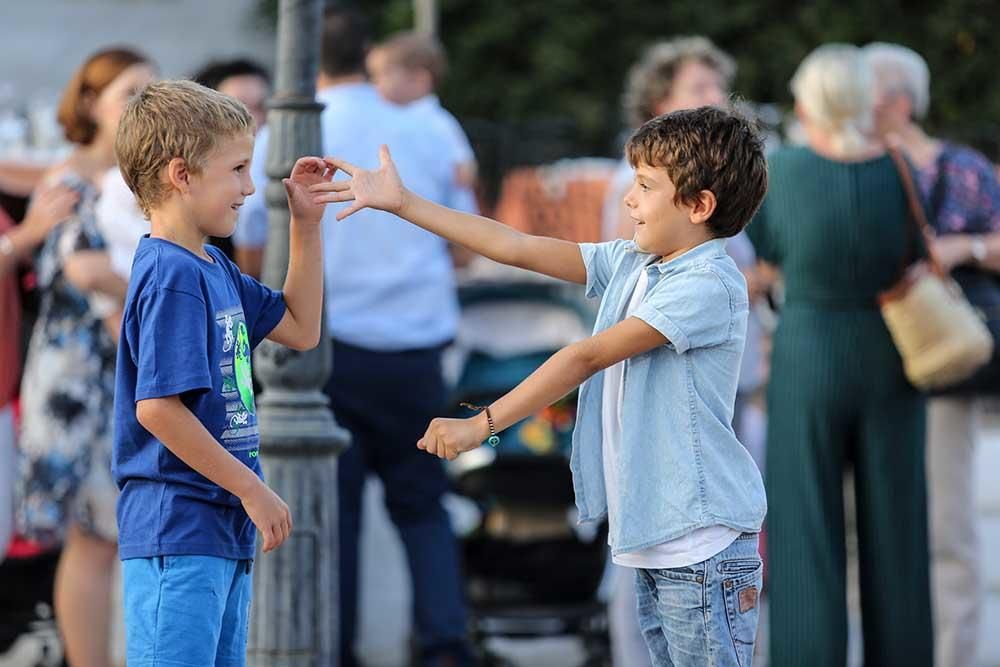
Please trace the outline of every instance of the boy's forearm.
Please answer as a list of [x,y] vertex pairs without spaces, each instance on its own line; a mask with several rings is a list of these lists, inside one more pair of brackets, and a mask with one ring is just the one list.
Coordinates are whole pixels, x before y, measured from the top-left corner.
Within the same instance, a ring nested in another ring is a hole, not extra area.
[[522,234],[508,226],[491,219],[455,210],[436,204],[409,191],[404,191],[403,202],[398,213],[399,216],[428,231],[500,263],[517,265],[517,250]]
[[321,319],[323,303],[323,284],[322,243],[321,226],[299,223],[293,217],[290,224],[289,253],[289,266],[283,288],[283,292],[288,312],[295,321],[301,344],[305,348],[312,348],[318,344],[321,334]]
[[562,349],[547,360],[518,386],[493,403],[490,407],[497,431],[505,429],[525,418],[534,414],[556,402],[581,384],[598,370],[588,359],[581,345],[575,344]]
[[136,406],[137,416],[140,423],[175,455],[194,470],[224,489],[241,499],[246,497],[254,487],[262,483],[255,473],[223,448],[197,418],[176,396],[167,398],[139,401]]

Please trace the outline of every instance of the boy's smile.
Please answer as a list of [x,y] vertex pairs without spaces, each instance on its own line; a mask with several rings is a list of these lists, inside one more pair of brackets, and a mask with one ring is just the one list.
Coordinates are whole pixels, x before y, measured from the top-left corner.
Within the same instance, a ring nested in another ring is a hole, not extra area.
[[234,230],[239,210],[246,198],[255,191],[249,169],[254,141],[253,136],[241,134],[222,139],[207,159],[199,172],[191,174],[189,207],[198,227],[206,236],[228,237]]

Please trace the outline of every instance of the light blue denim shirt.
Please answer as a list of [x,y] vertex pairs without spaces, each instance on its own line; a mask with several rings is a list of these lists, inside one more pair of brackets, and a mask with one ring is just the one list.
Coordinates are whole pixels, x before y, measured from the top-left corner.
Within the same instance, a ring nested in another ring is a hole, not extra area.
[[[580,245],[587,272],[587,297],[601,297],[595,334],[620,322],[642,271],[648,272],[647,292],[633,315],[663,333],[669,344],[625,360],[618,506],[621,516],[610,538],[613,554],[635,551],[676,538],[700,528],[723,524],[739,531],[759,531],[766,511],[763,482],[754,461],[736,438],[731,424],[747,325],[748,301],[745,280],[725,249],[725,240],[715,238],[667,262],[652,263],[656,258],[637,249],[633,240]],[[608,512],[602,453],[603,371],[591,377],[581,388],[571,463],[580,521],[598,520]]]

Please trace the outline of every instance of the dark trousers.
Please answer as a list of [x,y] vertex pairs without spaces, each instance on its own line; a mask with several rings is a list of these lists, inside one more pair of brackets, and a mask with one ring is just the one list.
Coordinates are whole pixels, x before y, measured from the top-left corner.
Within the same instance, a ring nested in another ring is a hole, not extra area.
[[858,311],[786,307],[775,341],[768,401],[769,410],[767,456],[770,617],[770,662],[773,667],[844,667],[847,657],[847,629],[844,470],[853,469],[865,665],[884,667],[930,667],[933,657],[925,478],[925,407],[923,398],[906,382],[899,359],[877,309]]
[[466,614],[457,544],[440,498],[449,486],[441,461],[415,447],[432,418],[441,416],[447,397],[440,366],[441,348],[400,352],[376,352],[333,340],[333,373],[326,390],[338,423],[351,432],[352,445],[338,460],[340,564],[340,618],[341,666],[348,667],[357,664],[353,654],[358,606],[359,546],[364,482],[369,471],[377,474],[384,484],[387,510],[399,533],[408,559],[413,588],[414,620],[425,664],[440,664],[436,661],[446,655],[452,664],[465,664],[469,658],[466,648]]

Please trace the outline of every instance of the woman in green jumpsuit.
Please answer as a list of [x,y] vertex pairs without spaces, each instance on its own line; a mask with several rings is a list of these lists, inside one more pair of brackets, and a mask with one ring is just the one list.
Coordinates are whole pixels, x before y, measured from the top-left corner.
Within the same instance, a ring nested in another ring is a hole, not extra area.
[[769,426],[766,465],[769,507],[770,664],[776,667],[842,667],[846,664],[847,630],[843,481],[846,469],[854,471],[865,666],[914,667],[933,664],[924,465],[925,402],[905,379],[900,358],[877,308],[876,295],[897,280],[908,244],[906,197],[892,161],[864,132],[871,113],[869,73],[854,46],[829,46],[818,49],[803,62],[792,83],[796,107],[810,146],[777,151],[770,161],[770,189],[760,212],[747,229],[760,257],[778,267],[785,280],[786,298],[774,339],[771,381],[768,397]]

